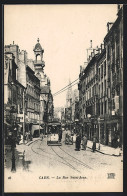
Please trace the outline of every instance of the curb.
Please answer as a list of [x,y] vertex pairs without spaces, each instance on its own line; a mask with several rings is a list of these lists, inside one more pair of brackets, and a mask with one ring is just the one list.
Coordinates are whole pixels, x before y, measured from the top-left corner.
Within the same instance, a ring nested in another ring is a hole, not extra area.
[[41,140],[41,138],[37,138],[39,139],[29,142],[28,142],[24,145],[28,146],[33,143],[39,140]]
[[22,145],[28,146],[33,143],[39,140],[41,140],[41,138],[38,138],[37,140],[26,142],[28,143],[23,143],[19,144],[19,146]]
[[[94,150],[102,154],[108,155],[109,156],[113,156],[120,157],[122,155],[109,154],[103,152],[99,150]],[[92,148],[87,146],[87,148],[92,149]]]

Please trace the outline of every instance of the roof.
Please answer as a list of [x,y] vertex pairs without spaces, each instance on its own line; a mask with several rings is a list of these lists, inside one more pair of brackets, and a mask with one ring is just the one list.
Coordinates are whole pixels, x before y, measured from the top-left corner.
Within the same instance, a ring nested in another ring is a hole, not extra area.
[[50,90],[50,87],[48,86],[45,86],[41,87],[41,93],[44,94],[49,94]]
[[37,48],[38,49],[42,51],[43,50],[40,44],[41,43],[37,43],[34,48],[34,52]]
[[33,135],[35,130],[37,130],[41,129],[39,130],[44,129],[40,126],[38,125],[32,125],[32,130],[31,131]]
[[37,42],[33,50],[33,51],[37,51],[35,50],[39,51],[43,51],[44,52],[43,48],[42,47],[39,42],[39,38],[38,37]]

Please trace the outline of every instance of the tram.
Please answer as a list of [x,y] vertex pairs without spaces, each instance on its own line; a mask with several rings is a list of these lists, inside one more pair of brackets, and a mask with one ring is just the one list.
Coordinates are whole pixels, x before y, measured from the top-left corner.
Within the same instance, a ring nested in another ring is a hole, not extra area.
[[61,123],[59,122],[53,121],[55,122],[49,122],[47,126],[47,144],[48,146],[53,145],[59,145],[59,146],[63,144],[61,144],[62,134],[62,130]]

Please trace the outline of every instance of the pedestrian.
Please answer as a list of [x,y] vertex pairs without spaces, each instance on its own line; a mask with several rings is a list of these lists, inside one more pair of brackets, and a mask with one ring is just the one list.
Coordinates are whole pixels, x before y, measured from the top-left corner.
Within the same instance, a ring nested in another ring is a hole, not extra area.
[[59,133],[59,140],[61,143],[62,135],[62,130],[60,128]]
[[96,137],[94,135],[93,140],[93,144],[92,149],[94,153],[96,149]]
[[87,140],[87,138],[85,134],[82,139],[82,145],[83,149],[81,150],[86,150]]
[[76,150],[80,151],[81,140],[81,136],[78,132],[76,139]]

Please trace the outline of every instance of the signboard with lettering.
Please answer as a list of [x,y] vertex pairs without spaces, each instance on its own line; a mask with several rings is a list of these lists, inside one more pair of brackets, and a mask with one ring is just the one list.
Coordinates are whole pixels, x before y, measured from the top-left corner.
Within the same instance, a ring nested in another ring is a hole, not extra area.
[[115,96],[115,100],[114,98],[115,102],[115,110],[118,110],[119,108],[119,96]]
[[20,118],[20,122],[24,122],[24,114],[16,114],[18,115],[16,116]]

